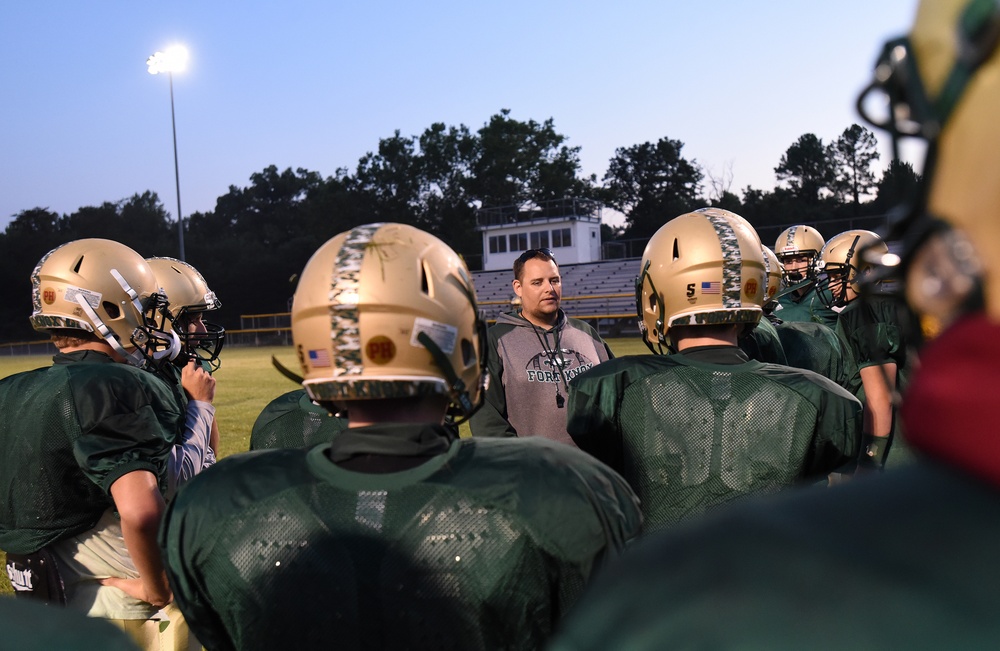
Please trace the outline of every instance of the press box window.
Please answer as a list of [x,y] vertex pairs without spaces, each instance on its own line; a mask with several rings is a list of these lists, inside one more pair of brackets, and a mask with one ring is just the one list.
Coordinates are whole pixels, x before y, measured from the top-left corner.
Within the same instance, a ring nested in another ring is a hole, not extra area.
[[538,231],[530,233],[531,244],[531,248],[537,249],[540,248],[549,248],[549,231],[545,230],[546,231]]
[[507,237],[502,235],[500,236],[491,236],[489,239],[489,253],[505,253],[507,250]]
[[553,248],[558,247],[567,247],[572,246],[571,233],[571,229],[567,228],[555,229],[552,232],[552,244]]

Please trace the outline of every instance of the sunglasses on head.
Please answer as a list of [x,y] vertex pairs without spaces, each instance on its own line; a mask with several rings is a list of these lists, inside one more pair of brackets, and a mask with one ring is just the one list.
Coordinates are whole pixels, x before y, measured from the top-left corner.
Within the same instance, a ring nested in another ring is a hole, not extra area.
[[533,248],[525,251],[517,258],[518,262],[522,264],[540,254],[549,258],[553,261],[556,261],[552,252],[549,248]]

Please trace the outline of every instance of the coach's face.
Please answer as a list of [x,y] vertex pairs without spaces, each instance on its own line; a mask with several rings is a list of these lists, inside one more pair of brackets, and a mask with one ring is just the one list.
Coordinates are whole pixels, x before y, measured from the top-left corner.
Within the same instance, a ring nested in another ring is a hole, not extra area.
[[521,278],[513,280],[513,289],[522,300],[522,315],[533,324],[543,327],[550,327],[556,323],[561,299],[561,279],[558,268],[554,261],[532,258],[525,262]]

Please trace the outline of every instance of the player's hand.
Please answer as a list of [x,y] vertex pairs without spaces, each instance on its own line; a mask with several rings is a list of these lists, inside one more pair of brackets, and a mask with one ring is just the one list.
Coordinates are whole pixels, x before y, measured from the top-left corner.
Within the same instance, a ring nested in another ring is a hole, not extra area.
[[210,403],[214,400],[216,380],[199,365],[194,358],[181,370],[181,384],[190,399]]
[[162,608],[171,602],[173,598],[169,588],[159,594],[153,595],[148,592],[141,578],[128,579],[116,577],[108,577],[98,581],[103,585],[119,588],[128,595],[141,601],[149,603],[155,607]]

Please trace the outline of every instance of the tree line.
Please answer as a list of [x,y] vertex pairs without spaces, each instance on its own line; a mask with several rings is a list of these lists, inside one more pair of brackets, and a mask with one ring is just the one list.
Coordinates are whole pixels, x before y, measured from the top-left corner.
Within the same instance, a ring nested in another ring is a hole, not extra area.
[[[879,173],[875,136],[855,123],[829,144],[812,134],[803,134],[787,149],[774,169],[779,185],[771,191],[749,187],[733,192],[731,168],[715,173],[683,155],[683,142],[667,138],[616,149],[603,178],[582,175],[578,147],[571,147],[552,121],[518,121],[503,109],[477,130],[435,123],[416,136],[403,136],[398,130],[359,160],[353,171],[341,167],[330,177],[304,168],[280,170],[274,165],[252,174],[246,187],[231,185],[212,211],[192,213],[184,219],[186,258],[203,273],[224,304],[220,314],[212,316],[228,328],[239,328],[239,314],[287,311],[295,276],[320,244],[340,232],[364,223],[384,221],[408,223],[433,233],[474,262],[482,255],[482,240],[475,228],[477,208],[511,206],[526,207],[568,197],[596,200],[626,216],[623,227],[602,226],[604,240],[648,238],[667,219],[700,206],[713,205],[738,212],[758,227],[884,213],[919,180],[912,167],[895,161]],[[10,299],[0,304],[0,341],[37,339],[26,320],[31,311],[29,275],[40,257],[59,244],[86,236],[118,240],[146,256],[178,256],[177,228],[158,196],[149,190],[122,200],[82,208],[63,216],[41,207],[18,212],[0,236],[0,278]]]

